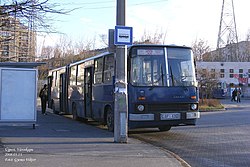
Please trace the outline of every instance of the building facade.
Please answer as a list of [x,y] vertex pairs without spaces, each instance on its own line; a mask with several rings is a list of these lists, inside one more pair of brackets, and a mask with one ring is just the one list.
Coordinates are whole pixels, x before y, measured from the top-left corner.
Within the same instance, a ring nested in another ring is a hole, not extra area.
[[0,17],[0,61],[3,62],[9,61],[12,62],[30,62],[35,61],[36,41],[36,34],[30,27],[23,24],[16,18],[9,16],[4,16]]
[[228,45],[227,45],[224,47],[210,52],[206,55],[208,59],[208,60],[218,62],[218,61],[229,62],[250,62],[250,41],[241,41],[241,42]]
[[[227,96],[231,96],[231,94],[232,90],[236,88],[236,87],[241,89],[242,91],[242,95],[246,97],[250,97],[250,62],[197,62],[196,64],[197,70],[205,70],[209,72],[215,73],[218,81],[222,84],[222,88],[227,89],[226,94]],[[200,75],[196,77],[199,79]]]

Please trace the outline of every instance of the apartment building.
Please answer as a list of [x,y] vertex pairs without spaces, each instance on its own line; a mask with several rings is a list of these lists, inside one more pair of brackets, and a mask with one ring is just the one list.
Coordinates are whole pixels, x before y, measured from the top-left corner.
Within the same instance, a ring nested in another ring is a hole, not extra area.
[[30,27],[25,25],[21,23],[19,19],[9,16],[3,16],[1,17],[0,18],[0,61],[3,62],[7,61],[16,62],[30,62],[35,61],[36,39],[36,34]]
[[[245,96],[250,96],[250,62],[197,62],[196,65],[197,69],[203,70],[207,70],[209,72],[216,73],[218,78],[217,78],[219,82],[223,84],[226,88],[228,93],[227,94],[229,97],[231,92],[235,87],[239,87],[245,92],[243,92]],[[199,80],[199,75],[198,78]]]

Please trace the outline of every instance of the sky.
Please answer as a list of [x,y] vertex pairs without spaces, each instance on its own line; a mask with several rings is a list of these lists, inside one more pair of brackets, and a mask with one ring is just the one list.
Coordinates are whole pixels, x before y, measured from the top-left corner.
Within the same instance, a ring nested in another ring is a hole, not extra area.
[[[126,0],[126,26],[133,27],[133,40],[135,41],[141,38],[145,31],[150,34],[159,33],[165,33],[165,37],[164,44],[171,44],[191,46],[194,41],[201,39],[207,42],[211,49],[216,49],[222,5],[222,0]],[[114,29],[116,22],[116,0],[63,0],[50,0],[51,2],[55,2],[61,5],[60,7],[69,9],[81,7],[67,15],[55,16],[54,26],[56,30],[64,34],[74,42],[81,41],[96,41],[96,47],[102,47],[103,43],[100,42],[100,34],[108,34],[108,29]],[[234,5],[236,21],[236,25],[239,41],[244,41],[250,29],[250,0],[234,0]],[[38,38],[38,45],[53,46],[57,43],[62,35],[57,34],[41,35]],[[224,0],[226,1],[231,2],[231,0]]]

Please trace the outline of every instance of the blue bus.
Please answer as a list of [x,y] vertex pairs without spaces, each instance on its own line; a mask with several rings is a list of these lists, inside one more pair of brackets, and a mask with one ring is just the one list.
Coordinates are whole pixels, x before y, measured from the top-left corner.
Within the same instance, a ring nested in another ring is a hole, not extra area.
[[[200,117],[198,105],[198,91],[194,65],[193,56],[191,48],[183,46],[161,45],[134,45],[128,48],[127,63],[127,69],[128,109],[128,129],[139,128],[148,128],[155,127],[162,131],[166,131],[170,130],[172,126],[195,125],[196,119]],[[64,113],[68,114],[72,114],[74,119],[92,119],[106,124],[111,132],[114,128],[114,89],[115,67],[115,53],[106,52],[68,65],[63,67],[64,71],[61,68],[49,71],[50,90],[54,90],[57,82],[58,90],[59,103],[55,103],[53,98],[50,98],[50,103],[53,110],[59,110]]]

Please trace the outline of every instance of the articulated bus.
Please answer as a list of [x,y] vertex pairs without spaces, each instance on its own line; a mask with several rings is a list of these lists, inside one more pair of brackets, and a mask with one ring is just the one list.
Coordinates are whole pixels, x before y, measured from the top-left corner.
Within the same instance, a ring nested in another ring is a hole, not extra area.
[[[191,48],[183,46],[155,45],[134,45],[128,48],[127,64],[128,113],[128,129],[139,128],[146,128],[155,127],[162,131],[166,131],[170,130],[172,126],[191,125],[196,125],[196,119],[200,117],[198,106],[198,91],[194,65],[193,56]],[[48,83],[50,92],[49,105],[55,113],[62,112],[66,114],[72,114],[74,119],[80,118],[97,120],[107,125],[108,128],[111,132],[114,128],[114,101],[115,53],[106,52],[87,59],[76,62],[60,68],[49,71]]]

